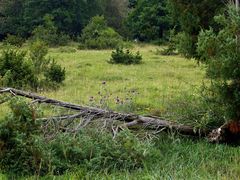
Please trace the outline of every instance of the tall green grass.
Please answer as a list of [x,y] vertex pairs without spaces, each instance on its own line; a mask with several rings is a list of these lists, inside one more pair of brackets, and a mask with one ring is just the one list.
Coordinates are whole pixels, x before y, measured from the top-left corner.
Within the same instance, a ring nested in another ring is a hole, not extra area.
[[[65,180],[74,179],[87,179],[91,180],[106,179],[127,179],[131,180],[144,179],[150,180],[157,179],[196,179],[203,180],[201,179],[231,180],[235,180],[240,178],[240,165],[239,167],[240,159],[240,148],[231,147],[224,145],[216,145],[210,144],[204,141],[196,141],[176,136],[171,137],[162,135],[157,139],[155,141],[156,157],[154,163],[146,161],[144,168],[133,171],[128,171],[128,169],[121,171],[106,172],[88,171],[85,169],[80,169],[74,172],[68,172],[62,176],[51,176],[51,175],[39,178],[44,180],[49,179]],[[37,177],[25,177],[21,179],[34,179]],[[8,178],[4,175],[0,176],[3,180]]]

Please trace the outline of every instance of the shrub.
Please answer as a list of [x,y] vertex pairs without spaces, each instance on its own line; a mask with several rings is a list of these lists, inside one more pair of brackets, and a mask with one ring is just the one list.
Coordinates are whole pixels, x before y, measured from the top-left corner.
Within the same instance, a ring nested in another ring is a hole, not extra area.
[[34,108],[30,106],[25,102],[18,99],[19,98],[15,98],[10,102],[11,114],[5,118],[6,119],[0,122],[0,166],[2,171],[20,174],[31,174],[36,173],[41,162],[41,157],[42,155],[34,145],[36,139],[34,138],[40,134],[40,124],[37,123],[35,114],[36,112]]
[[199,37],[198,42],[198,50],[200,61],[206,64],[207,68],[207,74],[210,79],[211,77],[212,83],[209,89],[211,95],[209,98],[214,106],[219,106],[226,110],[224,112],[224,117],[228,120],[233,120],[240,121],[240,68],[239,63],[240,55],[239,40],[240,16],[239,12],[235,8],[230,6],[226,14],[215,17],[215,19],[221,27],[221,29],[218,33],[214,33],[211,29],[207,31],[202,31]]
[[61,32],[58,32],[57,28],[54,23],[53,21],[53,17],[49,15],[46,15],[44,18],[44,24],[39,26],[34,29],[32,33],[33,35],[33,40],[35,40],[39,39],[45,42],[47,45],[52,47],[66,45],[69,43],[70,39],[71,38],[67,35]]
[[211,30],[205,30],[204,32],[202,29],[198,37],[197,50],[197,52],[199,56],[201,62],[206,62],[210,57],[214,57],[216,55],[217,51],[217,44],[220,43],[216,37],[215,33],[214,33],[212,28],[209,29]]
[[57,87],[57,85],[62,83],[65,79],[65,69],[63,68],[55,62],[55,60],[48,57],[46,57],[48,53],[48,48],[46,44],[42,41],[40,40],[36,40],[31,44],[29,53],[30,59],[34,67],[34,72],[35,74],[38,78],[38,87],[34,87],[37,89],[39,88],[50,87]]
[[63,68],[59,65],[53,60],[52,60],[49,66],[46,70],[45,74],[44,74],[47,81],[50,82],[56,83],[58,84],[62,83],[65,79],[65,69]]
[[16,35],[12,35],[8,34],[6,38],[4,39],[3,43],[6,44],[12,45],[17,47],[21,47],[25,41],[26,40],[21,37]]
[[103,16],[94,16],[89,23],[83,30],[82,36],[80,38],[81,45],[82,49],[83,47],[93,49],[104,49],[115,48],[123,43],[122,38],[115,30],[109,27],[108,28],[106,21]]
[[47,58],[46,57],[48,53],[48,47],[46,43],[38,39],[37,40],[32,42],[30,45],[29,52],[29,56],[32,63],[34,67],[35,74],[38,75],[46,69],[48,65],[50,60]]
[[54,61],[54,59],[47,57],[48,49],[46,45],[42,41],[38,40],[32,43],[30,47],[29,54],[24,51],[12,49],[4,50],[0,58],[0,84],[3,86],[9,86],[17,88],[31,88],[35,90],[44,88],[57,87],[57,85],[63,82],[65,78],[65,69],[63,68]]
[[111,59],[107,62],[114,64],[124,64],[128,65],[133,64],[140,64],[142,60],[142,57],[138,51],[136,54],[131,53],[128,49],[125,52],[123,48],[117,48],[116,50],[112,52]]
[[188,58],[191,58],[192,56],[195,52],[195,47],[193,46],[195,46],[193,42],[192,37],[188,34],[183,32],[179,32],[181,33],[178,33],[174,39],[176,46],[176,48],[180,54],[181,54]]
[[33,67],[30,64],[26,57],[26,52],[12,49],[8,49],[3,51],[0,57],[0,75],[1,77],[0,82],[3,86],[7,86],[19,88],[26,87],[32,87],[36,85],[37,81],[37,79],[34,73]]
[[168,43],[168,47],[163,49],[164,50],[159,51],[159,54],[163,55],[167,55],[167,56],[171,55],[175,55],[176,53],[176,45],[178,41],[176,35],[176,31],[177,30],[174,29],[170,30],[169,40]]

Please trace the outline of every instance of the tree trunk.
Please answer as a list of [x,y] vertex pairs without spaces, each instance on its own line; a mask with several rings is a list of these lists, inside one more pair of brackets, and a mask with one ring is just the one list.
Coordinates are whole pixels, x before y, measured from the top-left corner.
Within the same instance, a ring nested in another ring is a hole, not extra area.
[[[0,88],[0,93],[10,93],[14,96],[20,96],[32,99],[34,102],[52,104],[50,105],[58,106],[78,111],[78,114],[72,115],[67,115],[59,117],[50,117],[58,120],[79,118],[86,116],[91,116],[91,120],[94,119],[98,119],[103,118],[120,121],[124,123],[123,126],[130,128],[134,126],[139,126],[148,129],[157,131],[162,130],[172,130],[184,135],[199,136],[206,136],[209,132],[208,130],[200,129],[196,129],[190,126],[179,124],[169,121],[163,119],[159,117],[145,116],[130,114],[120,113],[112,111],[91,107],[83,106],[66,102],[61,101],[37,95],[32,93],[19,90],[12,88]],[[45,121],[49,118],[44,118]]]

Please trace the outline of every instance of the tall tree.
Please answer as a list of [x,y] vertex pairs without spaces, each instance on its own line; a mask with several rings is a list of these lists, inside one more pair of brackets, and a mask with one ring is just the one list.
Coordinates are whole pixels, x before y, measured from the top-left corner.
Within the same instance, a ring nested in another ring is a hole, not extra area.
[[224,1],[214,0],[168,0],[169,9],[172,17],[173,17],[174,21],[175,24],[179,25],[179,29],[188,35],[191,39],[191,44],[193,44],[192,49],[189,50],[189,56],[195,56],[196,54],[196,48],[195,43],[196,45],[198,35],[201,29],[208,29],[211,25],[213,28],[215,23],[213,17],[220,12],[221,8],[225,6]]
[[133,38],[137,38],[142,41],[149,41],[159,39],[163,37],[164,31],[169,29],[169,20],[167,14],[166,5],[166,1],[164,0],[138,0],[136,6],[132,10],[128,17],[127,21],[127,25],[132,34]]
[[209,94],[211,98],[210,99],[209,103],[214,105],[212,109],[217,109],[221,108],[222,118],[227,118],[224,120],[233,120],[239,122],[240,120],[240,44],[238,41],[238,37],[240,30],[240,12],[236,9],[235,4],[230,4],[227,10],[221,15],[215,17],[216,22],[220,25],[219,32],[215,32],[212,28],[209,30],[201,31],[198,40],[198,47],[197,49],[200,56],[201,61],[206,64],[208,77],[211,79],[211,83],[210,87],[211,91]]
[[104,9],[104,15],[107,21],[109,26],[114,28],[117,31],[122,34],[126,32],[123,31],[125,30],[124,25],[123,23],[128,14],[128,4],[129,4],[128,0],[106,0],[106,3]]

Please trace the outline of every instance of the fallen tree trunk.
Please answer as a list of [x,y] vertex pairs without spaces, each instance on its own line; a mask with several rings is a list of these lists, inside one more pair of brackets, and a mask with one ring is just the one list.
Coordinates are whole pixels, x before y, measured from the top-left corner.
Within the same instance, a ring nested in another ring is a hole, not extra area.
[[[120,113],[112,111],[96,108],[84,106],[79,105],[61,101],[41,96],[33,93],[15,89],[13,88],[0,88],[0,94],[5,93],[9,93],[15,96],[20,96],[28,98],[33,100],[38,103],[44,103],[66,108],[78,111],[78,114],[72,115],[67,115],[59,117],[51,117],[59,120],[68,119],[73,119],[82,117],[87,116],[91,116],[91,119],[98,119],[103,118],[121,121],[124,122],[123,126],[130,128],[134,126],[140,126],[144,128],[153,130],[158,131],[163,129],[166,130],[172,130],[184,135],[199,136],[206,136],[209,132],[209,130],[197,129],[190,126],[178,124],[173,122],[162,119],[158,117],[144,116],[139,115],[129,114]],[[44,119],[47,120],[48,118]]]

